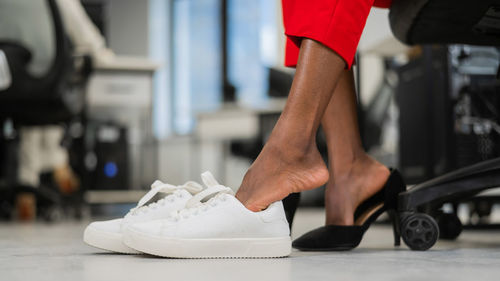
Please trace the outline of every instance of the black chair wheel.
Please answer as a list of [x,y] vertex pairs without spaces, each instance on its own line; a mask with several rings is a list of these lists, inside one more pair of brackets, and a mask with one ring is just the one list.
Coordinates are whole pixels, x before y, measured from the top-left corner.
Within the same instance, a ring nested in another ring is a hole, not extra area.
[[404,218],[401,227],[401,235],[405,243],[409,248],[413,250],[424,251],[429,249],[435,244],[439,237],[439,229],[438,225],[434,219],[430,216],[426,214],[420,213],[413,213]]
[[440,235],[439,236],[440,239],[450,240],[454,240],[458,238],[458,237],[461,233],[463,229],[463,226],[460,220],[456,214],[446,213],[438,215],[437,217],[437,221],[439,228]]

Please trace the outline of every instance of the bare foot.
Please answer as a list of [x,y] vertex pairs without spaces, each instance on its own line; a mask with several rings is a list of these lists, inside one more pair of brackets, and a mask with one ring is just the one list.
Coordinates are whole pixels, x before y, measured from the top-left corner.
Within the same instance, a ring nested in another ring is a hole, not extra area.
[[331,177],[326,187],[325,194],[326,218],[326,225],[354,225],[354,213],[356,209],[361,203],[381,189],[385,184],[390,174],[389,169],[369,156],[365,154],[361,159],[357,159],[352,165],[348,165],[341,167],[342,171],[337,170],[334,174],[332,166],[330,171]]
[[242,183],[236,195],[236,196],[250,211],[259,211],[264,209],[272,203],[282,199],[291,193],[298,192],[305,190],[313,189],[327,183],[329,176],[329,172],[315,144],[311,145],[309,149],[301,150],[291,147],[287,147],[287,143],[281,142],[278,146],[268,142],[245,175]]

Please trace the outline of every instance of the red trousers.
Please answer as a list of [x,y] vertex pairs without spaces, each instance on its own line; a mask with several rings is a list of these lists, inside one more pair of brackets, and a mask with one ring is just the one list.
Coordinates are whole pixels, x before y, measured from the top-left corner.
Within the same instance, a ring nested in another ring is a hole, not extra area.
[[358,44],[369,13],[372,6],[383,7],[389,7],[393,0],[282,0],[284,25],[287,38],[285,56],[285,65],[293,67],[297,64],[300,46],[302,38],[308,38],[319,42],[333,50],[344,59],[348,68],[352,66],[356,50]]

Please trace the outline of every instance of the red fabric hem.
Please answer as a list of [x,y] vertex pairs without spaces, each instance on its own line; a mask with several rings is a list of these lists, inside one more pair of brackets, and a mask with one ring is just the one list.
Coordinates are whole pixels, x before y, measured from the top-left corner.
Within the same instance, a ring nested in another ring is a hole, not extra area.
[[390,8],[391,5],[393,0],[375,0],[373,5],[374,7],[383,8]]
[[[284,33],[287,37],[285,55],[285,61],[284,63],[286,67],[296,67],[300,50],[300,46],[302,39],[306,38],[314,40],[324,45],[333,51],[343,59],[346,65],[346,69],[350,69],[354,63],[354,54],[349,54],[352,53],[346,45],[332,43],[321,39],[321,36],[314,34],[305,34],[295,35]],[[349,64],[347,58],[353,57]],[[356,47],[353,48],[356,49]]]
[[283,0],[283,14],[287,38],[285,62],[286,66],[295,66],[297,62],[302,38],[308,38],[319,42],[334,51],[345,61],[347,68],[351,68],[353,63],[357,47],[369,13],[374,0],[315,0],[313,3],[305,0]]

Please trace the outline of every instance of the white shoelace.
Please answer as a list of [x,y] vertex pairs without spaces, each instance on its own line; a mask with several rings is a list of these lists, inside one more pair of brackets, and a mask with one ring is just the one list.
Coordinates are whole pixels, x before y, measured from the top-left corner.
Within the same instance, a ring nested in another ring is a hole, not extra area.
[[218,183],[210,172],[206,171],[201,175],[203,182],[207,187],[206,189],[196,194],[191,198],[187,201],[186,206],[183,210],[178,211],[171,214],[172,218],[177,221],[181,218],[186,218],[192,215],[196,215],[200,213],[200,211],[206,211],[211,207],[215,207],[219,201],[225,201],[225,194],[235,195],[231,188],[225,186]]
[[[144,213],[159,206],[162,206],[167,202],[165,201],[172,202],[176,199],[173,195],[177,194],[178,198],[182,196],[182,193],[175,192],[183,189],[193,194],[199,193],[203,188],[197,183],[191,181],[179,186],[164,183],[160,180],[156,180],[151,186],[151,190],[142,197],[139,201],[136,207],[132,208],[129,212],[131,214],[137,214],[140,212]],[[169,195],[159,200],[148,205],[144,205],[148,202],[158,193],[165,193]]]

